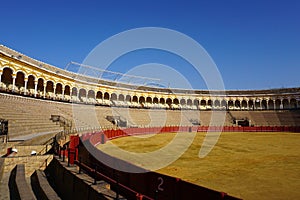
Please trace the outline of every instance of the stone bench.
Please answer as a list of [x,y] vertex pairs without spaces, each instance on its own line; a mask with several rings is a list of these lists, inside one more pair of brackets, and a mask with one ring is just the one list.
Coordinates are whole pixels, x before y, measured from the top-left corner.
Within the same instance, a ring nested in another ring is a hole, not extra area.
[[50,185],[48,181],[44,172],[40,170],[36,170],[31,176],[31,185],[35,195],[36,195],[37,199],[52,200],[56,200],[61,199],[56,193]]

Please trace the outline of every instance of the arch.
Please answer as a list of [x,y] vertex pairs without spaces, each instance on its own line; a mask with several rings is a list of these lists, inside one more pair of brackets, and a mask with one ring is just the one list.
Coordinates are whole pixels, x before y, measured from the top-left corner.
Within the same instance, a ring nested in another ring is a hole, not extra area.
[[118,100],[117,99],[117,94],[113,93],[112,92],[111,97],[110,99],[114,101]]
[[145,103],[145,98],[142,96],[141,95],[139,99],[139,103],[142,103],[140,104]]
[[110,98],[109,99],[110,96],[108,92],[105,92],[104,94],[104,98],[105,100],[109,100]]
[[261,107],[264,111],[265,110],[268,108],[267,103],[267,101],[265,99],[261,101]]
[[147,97],[146,100],[147,103],[152,103],[152,98],[151,97]]
[[206,106],[206,100],[201,100],[200,103],[201,106]]
[[221,102],[221,107],[226,108],[227,108],[227,103],[225,99],[224,98]]
[[119,101],[124,101],[125,99],[124,95],[122,94],[120,94],[118,98]]
[[212,100],[209,99],[207,102],[207,105],[211,107],[212,105]]
[[4,65],[2,69],[4,72],[4,69],[8,69],[11,70],[12,74],[14,74],[16,70],[12,65],[5,65],[5,67]]
[[254,104],[253,100],[249,100],[248,103],[249,110],[250,109],[254,109]]
[[[180,102],[181,105],[185,105],[186,104],[186,100],[185,99],[181,99]],[[178,99],[177,98],[177,100],[178,100]]]
[[274,105],[274,101],[272,100],[268,100],[268,109],[274,109],[275,108]]
[[133,96],[132,101],[133,102],[138,103],[138,97],[137,96]]
[[13,74],[13,70],[10,68],[9,67],[5,67],[3,70],[1,77],[1,82],[5,84],[7,86],[11,84],[13,84],[13,76],[12,78]]
[[131,102],[131,96],[130,95],[126,95],[125,101],[130,102]]
[[275,109],[280,109],[281,105],[281,100],[280,99],[276,99],[275,104]]
[[215,100],[214,103],[214,107],[220,107],[220,101],[219,100]]
[[44,90],[44,79],[40,78],[38,80],[37,90],[40,92],[41,95],[41,92],[45,91]]
[[153,98],[153,103],[156,104],[158,104],[158,98],[156,97]]
[[192,100],[190,99],[187,100],[187,105],[190,106],[192,106]]
[[296,99],[292,98],[290,101],[290,109],[296,109],[297,107],[297,103]]
[[165,99],[164,98],[160,98],[159,103],[161,104],[165,104]]
[[62,89],[63,87],[61,83],[57,83],[56,86],[56,94],[62,94]]
[[54,83],[52,81],[48,80],[46,84],[46,94],[49,93],[53,93],[54,91]]
[[86,89],[82,88],[79,90],[79,97],[78,95],[79,99],[83,100],[81,101],[87,100],[85,99],[86,97],[86,93],[87,95]]
[[246,100],[242,100],[241,105],[242,110],[243,109],[247,109],[247,101]]
[[70,90],[70,86],[68,85],[65,86],[64,95],[66,95],[70,96],[71,92]]
[[241,107],[240,101],[239,100],[235,100],[234,106],[236,109],[240,109]]
[[90,98],[94,99],[95,97],[95,91],[93,90],[89,90],[88,93],[88,98]]
[[198,109],[199,104],[199,100],[198,99],[194,99],[193,105],[194,104]]
[[259,109],[261,107],[261,103],[259,99],[256,99],[254,103],[254,107],[255,109]]
[[97,91],[96,98],[97,99],[102,99],[103,97],[103,95],[101,91]]
[[18,71],[16,75],[15,85],[19,91],[21,88],[21,87],[25,87],[25,73],[22,71]]
[[78,90],[75,86],[74,88],[73,86],[71,96],[77,96],[78,92]]
[[282,103],[283,109],[289,109],[290,108],[288,99],[283,99]]
[[228,103],[228,108],[231,109],[234,107],[234,104],[232,100],[229,100]]
[[28,90],[30,95],[33,95],[34,94],[35,84],[35,77],[33,75],[29,75],[28,78],[27,86],[27,90]]
[[170,106],[172,104],[172,100],[169,98],[167,98],[166,103],[167,104]]
[[[174,99],[173,100],[173,104],[178,105],[179,104],[179,100],[176,98]],[[180,102],[181,104],[181,101]]]

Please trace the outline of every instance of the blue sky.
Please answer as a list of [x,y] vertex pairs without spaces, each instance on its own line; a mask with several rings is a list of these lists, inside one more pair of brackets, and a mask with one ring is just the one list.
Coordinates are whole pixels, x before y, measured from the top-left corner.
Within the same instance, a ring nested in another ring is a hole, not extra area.
[[[0,43],[40,60],[54,65],[63,68],[71,61],[82,62],[91,50],[104,40],[120,32],[139,27],[162,27],[172,29],[188,35],[204,47],[216,64],[222,76],[226,89],[262,89],[300,86],[300,2],[295,0],[287,1],[241,1],[237,0],[219,1],[103,1],[60,1],[56,0],[48,1],[7,1],[1,2],[1,10]],[[194,70],[187,70],[188,64],[183,60],[166,52],[147,50],[129,54],[116,61],[108,70],[126,73],[134,66],[149,63],[161,63],[172,67],[180,72],[190,81],[194,88],[206,89],[200,77],[194,77]]]

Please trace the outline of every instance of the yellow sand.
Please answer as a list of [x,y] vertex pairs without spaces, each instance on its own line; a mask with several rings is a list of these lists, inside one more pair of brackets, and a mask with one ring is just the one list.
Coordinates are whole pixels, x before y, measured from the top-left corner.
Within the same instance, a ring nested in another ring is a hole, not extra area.
[[[211,152],[205,157],[200,159],[198,156],[201,145],[206,133],[197,133],[192,144],[186,152],[177,160],[168,166],[158,170],[158,172],[181,178],[181,179],[213,189],[225,192],[231,195],[245,199],[300,199],[300,133],[266,133],[268,132],[257,133],[233,132],[235,133],[224,132]],[[139,153],[155,151],[170,143],[175,137],[174,133],[152,135],[146,138],[130,137],[121,138],[113,140],[112,143],[125,150]],[[115,152],[110,151],[109,145],[105,144],[97,147],[117,157]],[[164,159],[165,154],[158,159]],[[192,133],[180,133],[188,135]],[[136,162],[133,158],[130,162]]]

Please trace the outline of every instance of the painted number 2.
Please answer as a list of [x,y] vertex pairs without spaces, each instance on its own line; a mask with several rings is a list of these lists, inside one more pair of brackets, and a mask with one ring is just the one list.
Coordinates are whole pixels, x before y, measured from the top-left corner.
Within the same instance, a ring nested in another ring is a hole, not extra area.
[[163,190],[162,186],[164,182],[164,181],[162,177],[158,177],[159,184],[158,185],[157,189],[160,191],[164,191],[164,188]]

